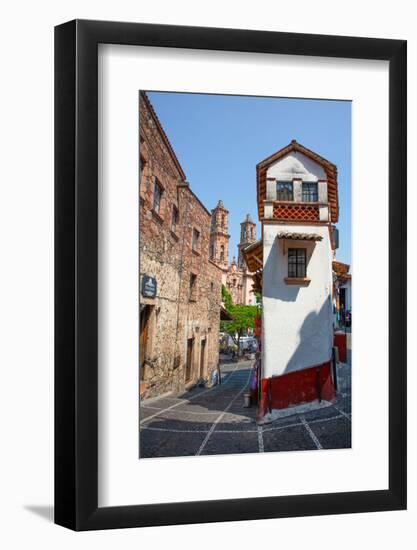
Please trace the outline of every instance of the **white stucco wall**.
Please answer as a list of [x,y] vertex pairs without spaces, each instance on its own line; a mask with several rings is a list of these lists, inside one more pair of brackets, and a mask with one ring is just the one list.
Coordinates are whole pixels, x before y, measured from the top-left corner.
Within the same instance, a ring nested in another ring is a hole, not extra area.
[[318,181],[318,196],[319,202],[323,203],[327,203],[328,201],[327,185],[327,181]]
[[299,179],[303,181],[316,182],[320,180],[323,181],[327,179],[324,169],[318,164],[300,152],[294,151],[280,159],[268,168],[267,173],[267,178],[274,178],[279,181],[291,181],[295,178]]
[[329,209],[327,205],[320,205],[319,208],[319,215],[320,221],[330,221],[329,214]]
[[[332,257],[328,226],[282,225],[264,225],[263,313],[263,377],[270,377],[302,369],[328,361],[331,357],[332,341],[332,272],[331,267]],[[289,285],[283,280],[288,274],[288,255],[283,253],[282,241],[276,238],[277,233],[287,231],[320,234],[323,239],[317,242],[303,241],[286,241],[286,248],[298,247],[307,249],[307,276],[311,281],[308,286]]]

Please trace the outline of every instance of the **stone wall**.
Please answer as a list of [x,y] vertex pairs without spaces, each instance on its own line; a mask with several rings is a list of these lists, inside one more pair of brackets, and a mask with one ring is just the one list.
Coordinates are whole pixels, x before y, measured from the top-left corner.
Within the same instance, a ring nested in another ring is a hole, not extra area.
[[[149,314],[147,331],[145,359],[141,369],[142,392],[145,398],[172,391],[180,392],[200,378],[209,379],[218,362],[218,342],[221,295],[221,269],[209,260],[209,247],[211,215],[193,192],[185,180],[185,175],[147,97],[141,93],[140,100],[140,147],[141,169],[140,194],[140,281],[145,274],[156,279],[157,291],[155,298],[146,298],[140,293],[140,304],[143,315],[146,307]],[[189,377],[186,381],[187,341],[192,339],[192,364]],[[154,195],[156,184],[162,190],[159,208],[154,210]],[[178,218],[174,228],[172,223],[174,207],[178,210]]]

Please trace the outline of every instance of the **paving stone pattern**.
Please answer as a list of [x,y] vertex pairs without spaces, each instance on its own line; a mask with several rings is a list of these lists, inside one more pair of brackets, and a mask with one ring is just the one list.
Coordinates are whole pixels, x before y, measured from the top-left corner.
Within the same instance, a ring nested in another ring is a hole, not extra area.
[[143,402],[140,407],[140,458],[224,454],[230,454],[351,448],[351,420],[350,365],[338,364],[339,391],[337,401],[333,406],[299,415],[295,414],[263,426],[256,426],[256,407],[244,408],[244,392],[248,389],[252,361],[222,365],[222,384],[208,389],[196,388],[179,396],[150,399]]

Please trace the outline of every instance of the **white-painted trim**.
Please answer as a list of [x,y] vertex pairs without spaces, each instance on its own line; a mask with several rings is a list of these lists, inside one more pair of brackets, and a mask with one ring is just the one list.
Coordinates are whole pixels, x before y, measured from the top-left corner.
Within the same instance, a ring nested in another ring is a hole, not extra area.
[[275,179],[269,180],[267,178],[266,183],[266,200],[276,200],[276,181]]
[[272,218],[273,216],[273,207],[272,203],[266,203],[265,201],[264,206],[264,217],[267,218]]
[[318,199],[320,203],[327,203],[328,201],[327,180],[319,180],[318,183]]
[[302,202],[302,179],[293,178],[293,194],[294,202]]
[[320,205],[319,208],[319,215],[320,221],[329,221],[329,210],[328,205]]

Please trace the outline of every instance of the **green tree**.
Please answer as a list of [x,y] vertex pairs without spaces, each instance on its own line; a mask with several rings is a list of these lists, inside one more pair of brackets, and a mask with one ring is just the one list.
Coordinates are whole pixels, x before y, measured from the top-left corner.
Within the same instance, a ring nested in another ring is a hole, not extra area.
[[262,293],[258,291],[255,291],[254,293],[256,304],[259,307],[263,306],[262,305]]
[[230,311],[230,309],[233,305],[232,298],[230,294],[224,285],[222,285],[222,300],[225,306],[226,311]]
[[222,298],[226,309],[233,318],[233,320],[227,321],[221,321],[220,330],[230,335],[237,346],[240,353],[240,339],[246,333],[249,328],[254,328],[254,322],[257,315],[257,306],[251,305],[234,305],[231,296],[225,287],[222,285]]

